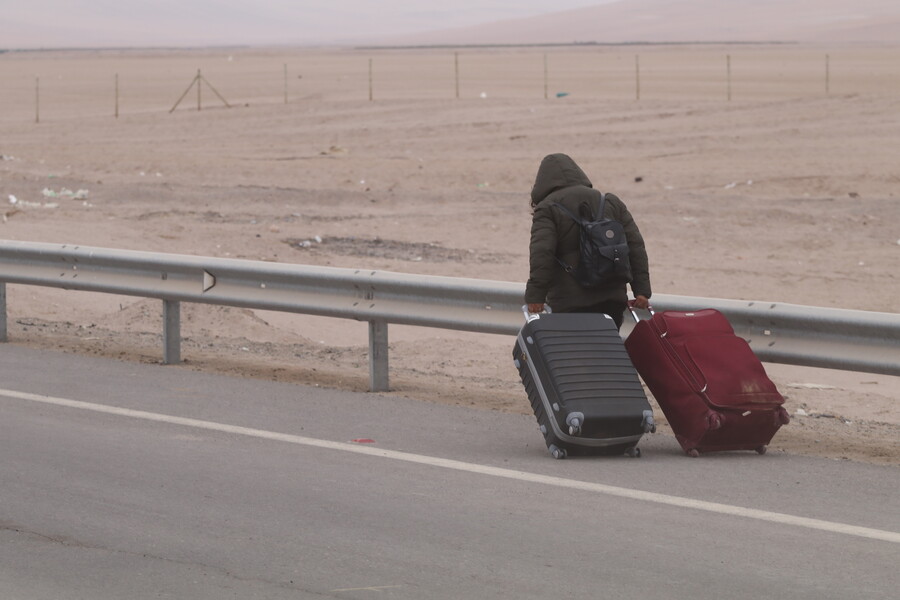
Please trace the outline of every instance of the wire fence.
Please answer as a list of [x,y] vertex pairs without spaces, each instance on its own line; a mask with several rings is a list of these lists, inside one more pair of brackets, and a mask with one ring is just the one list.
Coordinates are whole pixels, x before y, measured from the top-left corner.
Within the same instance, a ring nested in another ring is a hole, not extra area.
[[[0,54],[0,122],[20,122],[103,116],[115,118],[132,114],[169,111],[192,81],[197,83],[194,96],[177,106],[179,111],[239,105],[266,105],[320,101],[335,102],[350,101],[508,99],[556,100],[568,97],[601,101],[652,100],[697,101],[760,101],[833,95],[900,94],[900,47],[877,46],[815,47],[784,44],[780,45],[659,45],[321,50],[278,50],[244,49],[7,52]],[[211,93],[211,85],[222,95]]]

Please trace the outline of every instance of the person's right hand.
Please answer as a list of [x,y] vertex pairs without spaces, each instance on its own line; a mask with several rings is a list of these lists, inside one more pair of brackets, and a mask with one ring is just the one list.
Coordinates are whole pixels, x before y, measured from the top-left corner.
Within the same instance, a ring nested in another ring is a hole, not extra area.
[[529,313],[541,313],[544,309],[544,303],[528,303],[528,309]]
[[649,302],[648,298],[642,295],[637,295],[631,305],[635,308],[645,310],[649,308]]

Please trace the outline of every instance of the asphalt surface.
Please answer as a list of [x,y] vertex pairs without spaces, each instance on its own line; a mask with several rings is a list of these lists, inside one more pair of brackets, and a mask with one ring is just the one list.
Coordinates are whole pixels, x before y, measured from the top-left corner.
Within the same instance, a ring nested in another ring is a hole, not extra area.
[[404,599],[553,598],[745,599],[776,598],[897,598],[900,575],[900,474],[896,468],[772,453],[725,453],[689,459],[670,436],[651,434],[641,444],[643,457],[550,459],[532,417],[423,403],[385,395],[361,394],[199,373],[180,367],[129,363],[1,345],[0,357],[0,599],[48,599],[397,598]]

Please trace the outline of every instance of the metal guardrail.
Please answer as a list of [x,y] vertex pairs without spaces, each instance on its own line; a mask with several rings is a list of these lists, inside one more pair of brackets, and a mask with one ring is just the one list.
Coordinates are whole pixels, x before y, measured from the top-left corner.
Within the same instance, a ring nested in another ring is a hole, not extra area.
[[[165,364],[180,362],[180,302],[204,303],[353,319],[369,323],[370,388],[374,391],[388,390],[388,323],[500,334],[516,334],[522,325],[523,284],[507,282],[406,274],[374,270],[335,268],[131,251],[67,245],[0,240],[0,341],[7,341],[6,283],[23,284],[163,299],[163,339]],[[652,297],[655,310],[692,310],[715,307],[728,317],[738,335],[746,339],[762,361],[896,375],[900,375],[900,314],[799,306],[780,303],[713,299],[659,294]]]

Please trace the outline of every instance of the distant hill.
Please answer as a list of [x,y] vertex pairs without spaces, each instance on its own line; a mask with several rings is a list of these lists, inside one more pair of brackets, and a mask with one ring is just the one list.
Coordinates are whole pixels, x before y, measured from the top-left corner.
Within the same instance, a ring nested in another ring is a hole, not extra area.
[[398,36],[379,42],[405,45],[486,44],[528,44],[609,42],[616,43],[639,42],[868,42],[900,44],[900,0],[622,0],[614,3],[563,11],[536,17],[495,22],[473,27],[436,31],[413,35]]

